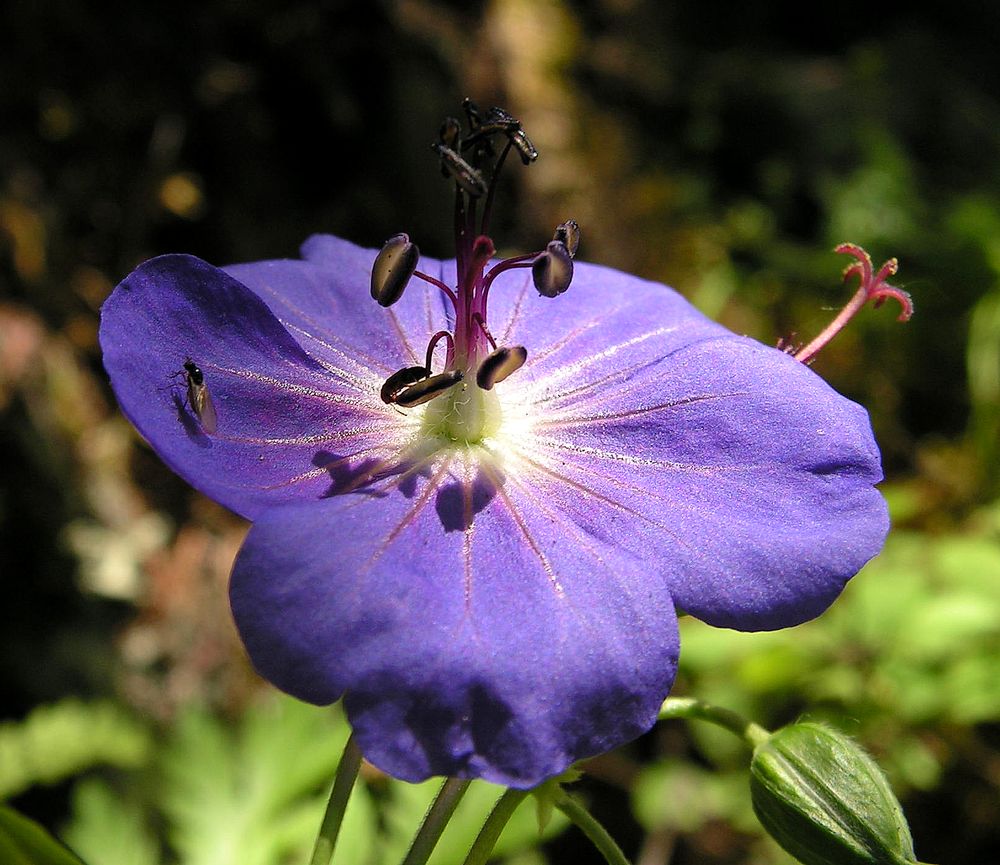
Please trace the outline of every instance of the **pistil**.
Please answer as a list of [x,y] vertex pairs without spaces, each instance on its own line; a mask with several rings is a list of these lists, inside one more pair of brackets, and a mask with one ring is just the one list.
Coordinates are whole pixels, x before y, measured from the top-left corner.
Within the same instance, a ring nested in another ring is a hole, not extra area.
[[[385,307],[398,301],[411,277],[416,277],[438,288],[451,301],[454,311],[454,331],[441,330],[430,336],[424,367],[408,366],[388,377],[380,392],[384,402],[407,408],[425,404],[422,426],[427,435],[472,445],[499,430],[502,412],[494,387],[519,369],[528,357],[525,346],[499,346],[489,329],[487,302],[491,287],[499,275],[515,269],[531,268],[533,281],[542,296],[554,297],[567,289],[572,277],[572,262],[579,240],[579,227],[571,220],[559,226],[545,250],[507,259],[486,270],[497,249],[487,233],[499,175],[510,151],[515,149],[525,166],[537,158],[537,152],[516,119],[498,107],[483,113],[467,99],[463,106],[470,130],[463,139],[461,122],[446,117],[433,148],[439,157],[442,174],[455,182],[454,218],[457,282],[454,288],[417,268],[419,250],[404,233],[390,238],[376,259],[372,273],[371,296]],[[447,347],[443,371],[433,372],[434,349],[443,340]],[[493,142],[498,136],[503,141],[499,156]],[[481,217],[477,221],[480,200],[484,198]]]
[[810,364],[822,348],[826,346],[870,300],[876,308],[892,297],[900,304],[901,310],[897,320],[905,323],[913,314],[913,302],[908,292],[888,284],[885,280],[897,272],[899,264],[895,258],[888,259],[877,272],[873,272],[873,264],[867,252],[856,244],[844,243],[835,248],[836,252],[854,256],[857,260],[844,270],[844,280],[855,274],[859,277],[859,287],[851,299],[823,331],[805,346],[789,350],[782,344],[778,345],[803,364]]

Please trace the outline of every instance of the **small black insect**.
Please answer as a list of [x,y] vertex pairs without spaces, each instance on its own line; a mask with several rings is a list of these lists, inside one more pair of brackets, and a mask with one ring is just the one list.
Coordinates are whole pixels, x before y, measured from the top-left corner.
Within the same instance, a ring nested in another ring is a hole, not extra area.
[[209,434],[215,433],[217,426],[217,415],[202,371],[189,356],[183,364],[185,378],[187,386],[187,403],[198,419],[204,431]]

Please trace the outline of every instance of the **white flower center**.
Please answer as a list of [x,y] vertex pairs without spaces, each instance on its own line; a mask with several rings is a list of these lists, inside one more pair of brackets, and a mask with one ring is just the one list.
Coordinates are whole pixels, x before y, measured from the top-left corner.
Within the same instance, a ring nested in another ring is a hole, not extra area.
[[476,444],[488,437],[495,436],[501,427],[502,413],[499,400],[495,390],[484,390],[476,385],[474,381],[464,381],[441,396],[428,403],[425,409],[421,428],[425,435],[441,438],[460,444]]

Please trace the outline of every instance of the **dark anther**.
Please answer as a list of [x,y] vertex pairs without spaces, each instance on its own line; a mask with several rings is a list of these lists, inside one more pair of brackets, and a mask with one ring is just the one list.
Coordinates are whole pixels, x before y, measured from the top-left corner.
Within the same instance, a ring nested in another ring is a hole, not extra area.
[[413,407],[424,403],[440,395],[461,381],[463,377],[462,371],[457,369],[434,375],[405,388],[397,394],[395,402],[399,405],[405,407]]
[[532,264],[532,275],[534,284],[539,293],[547,297],[554,297],[566,291],[570,284],[573,274],[573,262],[565,243],[558,240],[552,240],[547,246],[546,251],[539,256]]
[[[484,120],[477,105],[467,97],[463,102],[470,133],[466,138],[461,141],[461,151],[470,151],[467,158],[471,164],[477,167],[483,166],[486,162],[496,156],[491,139],[491,135],[498,130],[484,127]],[[454,148],[457,152],[460,148]]]
[[525,134],[519,121],[502,108],[492,107],[484,119],[476,110],[474,114],[469,113],[471,132],[462,142],[463,151],[474,145],[493,151],[488,138],[496,134],[503,134],[518,152],[522,162],[526,165],[536,160],[538,156],[537,150]]
[[527,351],[524,346],[513,346],[511,347],[500,347],[487,356],[481,363],[476,375],[477,386],[485,390],[490,390],[496,384],[501,382],[526,363]]
[[503,109],[498,107],[493,107],[474,129],[475,133],[482,135],[490,135],[500,133],[508,136],[522,127],[519,121]]
[[475,130],[482,124],[482,118],[478,106],[473,102],[471,98],[466,97],[463,101],[462,106],[466,114],[470,129]]
[[430,374],[429,369],[421,366],[413,366],[400,369],[389,377],[384,383],[380,392],[380,396],[383,402],[389,404],[395,402],[400,392],[412,385],[427,378]]
[[510,139],[514,147],[518,152],[523,164],[527,165],[534,161],[538,158],[538,152],[531,141],[520,128],[515,132],[510,134]]
[[494,106],[487,118],[488,122],[495,124],[502,129],[518,152],[523,164],[527,165],[534,161],[538,158],[538,151],[524,132],[520,122],[503,109]]
[[410,241],[407,234],[398,234],[388,240],[376,258],[372,268],[371,279],[371,297],[384,307],[389,307],[399,300],[409,280],[415,271],[420,255],[418,247]]
[[575,258],[579,246],[581,235],[578,223],[574,220],[568,220],[558,226],[554,233],[553,240],[561,242],[566,246],[570,258]]
[[459,141],[461,129],[460,121],[453,117],[446,117],[441,126],[439,136],[441,144],[457,152],[459,149]]
[[439,142],[435,142],[432,147],[438,154],[441,160],[442,169],[456,181],[460,187],[473,197],[480,197],[486,194],[488,190],[487,184],[479,171],[473,167],[451,148]]

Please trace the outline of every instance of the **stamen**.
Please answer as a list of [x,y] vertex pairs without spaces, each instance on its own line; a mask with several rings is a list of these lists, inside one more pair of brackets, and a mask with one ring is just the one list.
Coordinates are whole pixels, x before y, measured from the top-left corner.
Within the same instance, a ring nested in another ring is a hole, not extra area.
[[523,164],[527,165],[538,159],[538,152],[530,140],[520,128],[510,135],[511,142],[518,151]]
[[414,273],[420,256],[418,247],[410,241],[407,234],[401,233],[392,237],[386,242],[376,258],[372,268],[371,279],[371,297],[384,307],[389,307],[399,300],[409,280]]
[[491,390],[494,385],[504,380],[524,364],[527,356],[526,348],[522,346],[498,348],[484,359],[480,365],[476,377],[477,385],[484,390]]
[[559,225],[556,229],[553,238],[553,240],[562,242],[566,247],[570,258],[575,258],[580,243],[581,235],[579,226],[576,221],[571,219]]
[[558,240],[553,240],[547,246],[546,251],[537,258],[532,266],[532,273],[534,285],[541,295],[548,297],[555,297],[568,289],[573,275],[573,263],[566,244]]
[[527,165],[534,161],[538,158],[538,151],[523,131],[521,123],[502,108],[494,107],[491,111],[487,122],[496,126],[499,131],[503,131],[507,136],[510,142],[518,152],[523,164]]
[[437,287],[450,298],[453,304],[457,304],[457,297],[450,287],[440,280],[416,269],[412,275],[421,279]]
[[395,402],[399,393],[409,386],[428,377],[430,373],[428,368],[416,366],[402,368],[387,378],[380,391],[380,397],[384,403],[389,404]]
[[538,151],[524,133],[520,122],[504,109],[497,107],[492,107],[484,120],[475,105],[467,100],[466,108],[472,130],[462,143],[462,149],[485,144],[492,149],[488,139],[495,134],[502,134],[506,136],[510,145],[517,149],[523,163],[527,165],[538,159]]
[[455,369],[429,377],[402,390],[397,396],[395,401],[399,405],[405,407],[413,407],[427,402],[444,393],[462,380],[463,374],[461,370]]
[[453,117],[448,116],[442,123],[439,133],[439,137],[442,144],[456,152],[459,151],[461,127],[460,121]]
[[446,367],[450,366],[454,357],[454,340],[451,333],[445,330],[441,330],[434,334],[429,342],[426,353],[426,367],[429,375],[432,368],[432,361],[433,353],[437,343],[442,339],[447,341]]
[[439,155],[442,167],[466,193],[475,198],[481,197],[487,193],[488,187],[480,171],[473,167],[451,148],[439,142],[435,142],[432,147]]
[[489,329],[483,317],[478,311],[472,314],[472,321],[476,324],[487,339],[493,349],[497,349],[497,344],[495,339]]

